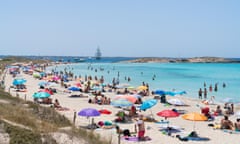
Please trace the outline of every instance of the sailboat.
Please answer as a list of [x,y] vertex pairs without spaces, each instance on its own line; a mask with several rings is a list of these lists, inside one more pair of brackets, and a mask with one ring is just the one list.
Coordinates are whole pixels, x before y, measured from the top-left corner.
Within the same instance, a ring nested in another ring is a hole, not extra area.
[[102,54],[99,47],[98,46],[96,53],[95,52],[95,57],[98,61],[99,59],[100,61]]

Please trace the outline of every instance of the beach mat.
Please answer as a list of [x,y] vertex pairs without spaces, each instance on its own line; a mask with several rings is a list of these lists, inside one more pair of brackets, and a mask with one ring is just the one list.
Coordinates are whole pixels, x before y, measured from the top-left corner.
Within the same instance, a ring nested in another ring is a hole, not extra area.
[[159,131],[163,133],[163,134],[172,133],[179,133],[183,131],[180,129],[169,129],[171,130],[165,129],[160,129]]
[[[134,137],[123,137],[124,140],[128,141],[139,142],[139,141],[138,137],[132,136]],[[146,135],[145,140],[140,140],[143,141],[150,141],[151,139],[151,138],[147,136]]]

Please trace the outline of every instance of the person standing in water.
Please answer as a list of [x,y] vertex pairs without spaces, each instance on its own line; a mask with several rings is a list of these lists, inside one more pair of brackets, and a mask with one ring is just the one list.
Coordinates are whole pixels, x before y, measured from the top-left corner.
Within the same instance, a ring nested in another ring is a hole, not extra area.
[[199,98],[200,99],[202,99],[202,89],[200,88],[198,92]]
[[204,91],[204,99],[207,99],[207,88],[205,86]]

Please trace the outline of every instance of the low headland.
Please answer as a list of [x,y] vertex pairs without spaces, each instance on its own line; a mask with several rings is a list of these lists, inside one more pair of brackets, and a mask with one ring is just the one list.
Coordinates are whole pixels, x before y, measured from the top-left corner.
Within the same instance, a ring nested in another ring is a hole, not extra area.
[[125,61],[123,62],[136,63],[240,63],[240,61],[238,60],[228,58],[216,57],[200,57],[184,58],[172,58],[162,57],[164,58],[156,57],[145,57],[143,58],[137,58],[133,60]]

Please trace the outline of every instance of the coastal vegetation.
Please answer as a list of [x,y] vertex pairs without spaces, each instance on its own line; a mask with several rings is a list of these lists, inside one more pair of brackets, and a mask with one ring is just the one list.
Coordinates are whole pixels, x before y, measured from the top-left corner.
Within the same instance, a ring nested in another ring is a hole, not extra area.
[[[45,107],[30,101],[26,101],[17,97],[15,97],[4,91],[4,89],[0,87],[0,138],[9,139],[9,144],[17,144],[21,143],[28,144],[48,144],[46,143],[57,144],[58,141],[54,135],[59,135],[58,137],[65,136],[67,140],[72,142],[75,140],[81,143],[90,144],[98,143],[99,144],[110,144],[112,141],[102,140],[99,135],[85,129],[75,127],[65,116],[57,112],[54,108],[50,107]],[[15,57],[5,58],[0,61],[1,69],[1,75],[4,68],[7,64],[11,64],[17,62],[26,62],[24,63],[33,62],[40,63],[45,61],[39,60],[34,60]]]

